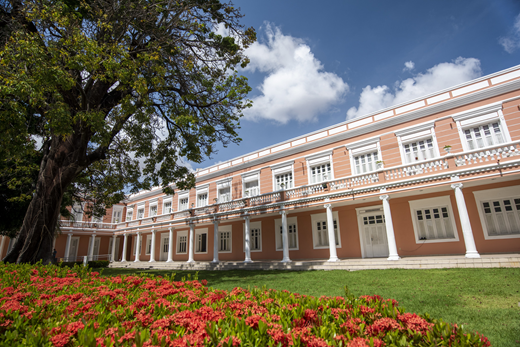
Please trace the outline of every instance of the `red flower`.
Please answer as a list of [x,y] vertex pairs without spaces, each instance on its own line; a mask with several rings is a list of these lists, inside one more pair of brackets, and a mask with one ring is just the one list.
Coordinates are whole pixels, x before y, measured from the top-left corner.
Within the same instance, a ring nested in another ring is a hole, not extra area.
[[62,333],[55,336],[54,336],[50,339],[52,343],[55,347],[64,347],[69,341],[71,334],[67,333]]

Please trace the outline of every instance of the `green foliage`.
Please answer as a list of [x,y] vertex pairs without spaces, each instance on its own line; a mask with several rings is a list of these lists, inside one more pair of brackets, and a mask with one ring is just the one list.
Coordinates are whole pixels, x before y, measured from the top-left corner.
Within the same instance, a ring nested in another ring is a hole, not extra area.
[[[405,270],[327,271],[264,271],[239,270],[227,271],[198,271],[199,279],[206,279],[215,289],[230,290],[237,286],[244,288],[261,287],[265,285],[270,289],[287,290],[304,295],[322,296],[333,296],[346,295],[345,284],[351,295],[358,296],[376,294],[386,298],[395,298],[407,311],[425,315],[429,313],[432,317],[441,317],[447,322],[460,324],[469,331],[482,333],[489,338],[494,347],[520,346],[520,322],[518,318],[520,314],[519,302],[520,268],[490,268],[488,269],[449,269]],[[146,273],[165,276],[172,273],[162,270],[140,270],[109,268],[103,272],[107,276],[125,274]],[[181,279],[191,272],[177,271],[175,280]]]
[[377,296],[315,297],[263,288],[247,290],[236,288],[229,292],[206,287],[207,282],[195,280],[175,281],[170,275],[165,278],[151,275],[103,277],[85,267],[66,268],[53,266],[5,265],[0,263],[0,341],[1,345],[94,346],[102,344],[109,346],[140,346],[149,345],[172,346],[371,346],[489,346],[487,339],[481,335],[470,333],[464,328],[435,319],[426,314],[422,316],[405,312],[396,301]]
[[[93,268],[108,268],[110,262],[106,260],[99,260],[95,261],[89,261],[88,263],[88,267]],[[80,261],[76,261],[78,262],[62,262],[58,263],[59,268],[60,267],[66,267],[73,268],[76,266],[82,266],[84,262]]]
[[[41,171],[48,165],[54,165],[53,171],[72,183],[69,190],[72,201],[94,201],[92,213],[102,216],[104,208],[122,200],[129,188],[131,192],[161,185],[167,193],[173,193],[172,182],[178,190],[194,187],[195,178],[183,164],[183,160],[199,162],[213,153],[217,142],[226,144],[239,142],[237,131],[243,110],[252,105],[245,95],[251,90],[245,77],[239,75],[237,69],[249,62],[242,52],[256,39],[254,29],[244,30],[238,22],[242,14],[230,4],[224,4],[217,0],[172,2],[164,0],[31,0],[25,1],[0,2],[0,13],[3,19],[1,36],[6,38],[0,49],[0,176],[10,176],[2,171],[16,163],[29,160],[30,152],[35,152],[35,141],[39,143],[36,166]],[[215,34],[217,24],[229,30],[229,37]],[[25,190],[18,193],[18,199],[25,201],[30,194]],[[10,182],[18,187],[28,184],[19,180]],[[26,170],[34,171],[35,165],[25,165]]]

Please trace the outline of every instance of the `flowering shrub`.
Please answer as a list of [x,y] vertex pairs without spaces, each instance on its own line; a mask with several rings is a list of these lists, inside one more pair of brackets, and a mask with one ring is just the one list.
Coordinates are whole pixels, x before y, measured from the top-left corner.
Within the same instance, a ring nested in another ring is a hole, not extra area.
[[484,335],[465,333],[461,328],[424,316],[404,312],[395,300],[384,299],[376,295],[355,298],[346,291],[346,297],[324,297],[316,298],[283,291],[260,289],[247,290],[236,288],[230,292],[208,288],[205,280],[173,281],[174,277],[134,276],[100,277],[98,273],[79,267],[72,269],[53,266],[7,265],[0,263],[0,345],[57,346],[223,346],[372,346],[490,346]]

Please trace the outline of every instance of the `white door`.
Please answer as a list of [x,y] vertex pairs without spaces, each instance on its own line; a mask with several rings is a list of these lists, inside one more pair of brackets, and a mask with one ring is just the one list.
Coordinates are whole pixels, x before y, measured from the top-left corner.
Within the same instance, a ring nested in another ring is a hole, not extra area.
[[165,261],[168,259],[169,239],[169,233],[164,233],[162,234],[161,235],[161,244],[160,259],[161,261]]
[[100,243],[101,240],[98,236],[95,240],[94,246],[93,259],[94,260],[98,260]]
[[371,210],[359,211],[359,225],[361,232],[361,240],[365,258],[380,257],[388,257],[389,255],[388,243],[386,233],[385,219],[383,213],[380,209],[373,209]]
[[73,237],[72,236],[69,250],[69,254],[67,256],[68,259],[66,260],[72,262],[77,261],[77,256],[79,241],[79,237]]
[[[117,238],[116,241],[115,252],[113,261],[119,261],[120,242],[120,238]],[[113,238],[112,236],[109,240],[109,252],[110,256],[112,254]]]

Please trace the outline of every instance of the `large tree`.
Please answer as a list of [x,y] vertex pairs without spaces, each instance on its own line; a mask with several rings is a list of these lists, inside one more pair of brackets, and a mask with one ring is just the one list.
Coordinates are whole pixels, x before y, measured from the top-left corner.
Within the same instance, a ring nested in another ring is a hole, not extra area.
[[238,74],[238,68],[249,63],[243,50],[255,40],[254,29],[245,29],[238,23],[241,15],[232,5],[211,0],[0,0],[0,145],[0,160],[5,163],[20,160],[36,148],[41,158],[32,198],[12,250],[3,260],[9,262],[49,262],[61,204],[67,191],[76,201],[87,200],[94,202],[94,214],[122,199],[126,190],[135,191],[161,185],[166,193],[173,194],[171,182],[179,189],[194,187],[195,177],[182,163],[184,159],[198,163],[215,151],[215,143],[226,144],[239,141],[237,130],[242,111],[251,104],[245,97],[250,90],[246,78]]

